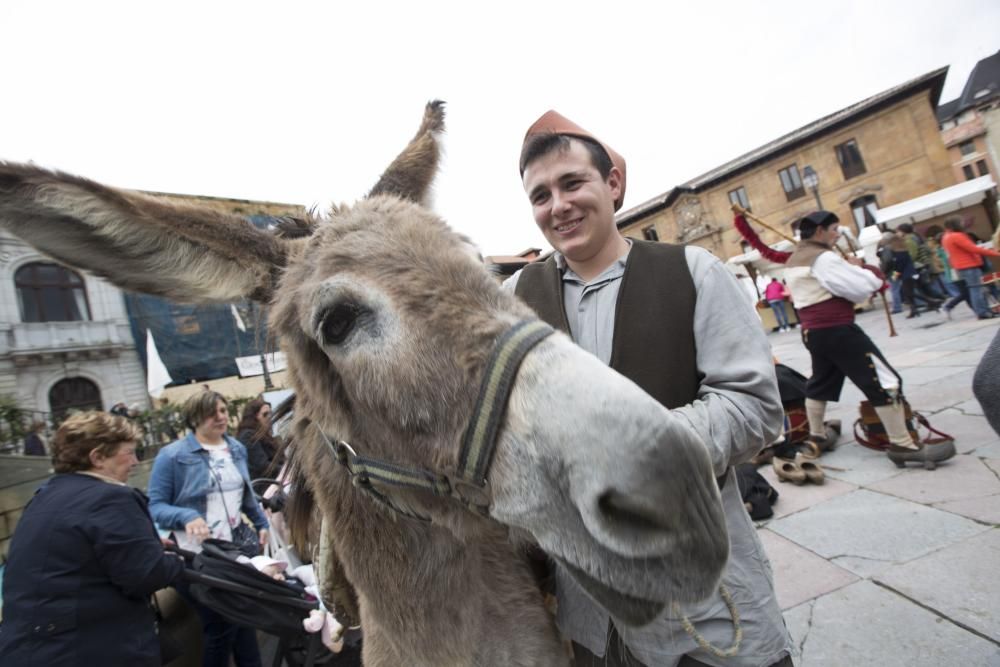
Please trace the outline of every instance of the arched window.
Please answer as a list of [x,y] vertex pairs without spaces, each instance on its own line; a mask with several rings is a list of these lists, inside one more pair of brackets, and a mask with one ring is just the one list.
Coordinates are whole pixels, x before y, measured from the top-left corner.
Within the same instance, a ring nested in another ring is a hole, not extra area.
[[80,377],[73,377],[60,380],[53,385],[49,392],[50,411],[57,420],[61,420],[70,410],[98,410],[102,409],[103,404],[100,392],[97,386],[88,379]]
[[874,195],[865,195],[854,200],[850,203],[854,220],[859,232],[865,227],[871,226],[876,224],[875,213],[878,209],[877,201]]
[[18,296],[22,322],[78,321],[91,319],[84,282],[80,275],[62,266],[52,263],[34,262],[23,266],[15,272],[15,285]]

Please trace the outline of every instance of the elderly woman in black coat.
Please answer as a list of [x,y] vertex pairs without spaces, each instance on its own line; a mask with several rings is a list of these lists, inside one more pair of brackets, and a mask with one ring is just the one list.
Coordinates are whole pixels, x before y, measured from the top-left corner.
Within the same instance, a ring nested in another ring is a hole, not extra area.
[[51,445],[55,475],[41,487],[26,508],[13,536],[3,581],[3,620],[0,624],[0,664],[26,666],[161,665],[161,658],[150,594],[180,578],[185,566],[178,557],[166,553],[148,512],[145,496],[125,483],[136,462],[135,448],[142,431],[127,419],[99,412],[74,414],[61,425]]

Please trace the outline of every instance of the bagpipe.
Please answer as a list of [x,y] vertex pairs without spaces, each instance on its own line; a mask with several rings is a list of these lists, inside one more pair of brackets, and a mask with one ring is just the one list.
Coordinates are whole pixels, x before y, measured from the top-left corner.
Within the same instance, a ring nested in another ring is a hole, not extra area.
[[[764,243],[749,223],[748,219],[760,225],[792,243],[796,243],[795,239],[782,232],[751,213],[735,202],[731,207],[734,214],[734,226],[744,239],[766,259],[774,263],[783,264],[787,262],[792,253],[774,249]],[[879,291],[889,327],[890,337],[894,337],[898,335],[894,326],[889,305],[884,293]],[[842,234],[843,238],[847,241],[852,253],[858,251],[848,234]],[[835,244],[834,248],[846,259],[847,255],[842,248]]]

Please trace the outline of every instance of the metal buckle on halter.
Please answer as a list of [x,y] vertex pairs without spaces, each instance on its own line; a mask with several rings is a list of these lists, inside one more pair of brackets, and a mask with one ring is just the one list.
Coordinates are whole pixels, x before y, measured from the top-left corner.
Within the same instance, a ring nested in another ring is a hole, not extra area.
[[332,448],[339,464],[346,466],[349,460],[349,456],[358,457],[354,449],[345,441],[338,439],[335,444],[332,444]]

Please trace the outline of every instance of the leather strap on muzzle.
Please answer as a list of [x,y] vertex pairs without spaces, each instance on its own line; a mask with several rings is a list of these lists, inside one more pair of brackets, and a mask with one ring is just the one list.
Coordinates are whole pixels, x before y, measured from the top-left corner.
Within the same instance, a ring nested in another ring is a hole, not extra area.
[[531,349],[555,330],[539,320],[527,320],[518,323],[503,334],[495,345],[480,386],[472,417],[463,437],[457,472],[450,475],[419,468],[412,468],[377,459],[359,456],[349,444],[341,440],[332,440],[317,426],[318,432],[337,460],[348,472],[354,485],[380,504],[404,516],[423,521],[430,520],[397,505],[388,490],[396,488],[426,491],[436,496],[453,498],[480,515],[488,515],[491,499],[486,479],[496,446],[496,442],[519,367]]

